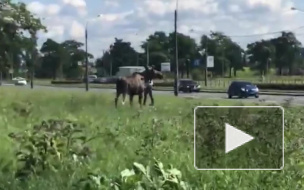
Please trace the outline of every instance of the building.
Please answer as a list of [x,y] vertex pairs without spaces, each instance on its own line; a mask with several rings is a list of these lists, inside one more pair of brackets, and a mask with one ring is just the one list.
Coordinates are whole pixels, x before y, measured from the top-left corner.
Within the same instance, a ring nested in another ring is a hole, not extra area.
[[131,75],[132,74],[135,72],[141,72],[145,70],[145,67],[141,66],[121,66],[123,67],[119,67],[119,71],[116,74],[116,76],[122,77]]

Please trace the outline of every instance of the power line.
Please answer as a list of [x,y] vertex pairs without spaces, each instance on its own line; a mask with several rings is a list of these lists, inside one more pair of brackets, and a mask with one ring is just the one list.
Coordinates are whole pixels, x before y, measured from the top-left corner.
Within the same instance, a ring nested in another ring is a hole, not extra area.
[[290,32],[295,31],[301,29],[303,29],[304,27],[304,26],[301,26],[297,28],[292,30],[284,30],[272,32],[263,33],[257,34],[241,35],[226,35],[224,36],[231,37],[248,37],[261,36],[268,35],[279,34],[283,32],[290,31]]

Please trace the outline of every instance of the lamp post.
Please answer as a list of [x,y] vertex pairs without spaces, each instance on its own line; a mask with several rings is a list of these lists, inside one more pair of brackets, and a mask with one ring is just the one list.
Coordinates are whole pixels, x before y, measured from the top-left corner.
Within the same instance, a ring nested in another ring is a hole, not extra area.
[[[149,46],[149,37],[146,42],[146,58],[147,56],[146,61],[146,65],[148,68],[150,59]],[[137,67],[139,64],[139,53],[135,53],[137,54],[136,61]],[[139,33],[134,34],[137,36],[138,34]]]
[[86,91],[89,91],[89,87],[88,74],[88,57],[87,44],[88,34],[87,29],[88,21],[86,22],[85,31],[85,48],[86,58],[85,73],[86,79],[85,77],[86,85]]
[[174,91],[175,96],[178,96],[178,80],[179,74],[178,70],[179,72],[178,65],[178,52],[177,35],[177,18],[178,4],[178,0],[176,0],[176,6],[174,14],[174,29],[175,45],[175,74]]
[[[85,63],[86,61],[85,68],[85,77],[86,87],[86,91],[89,91],[89,87],[88,72],[89,74],[88,67],[89,67],[88,62],[88,42],[87,44],[88,36],[88,31],[87,27],[89,22],[89,20],[86,21],[85,30],[85,48],[86,58]],[[98,17],[103,16],[100,14],[98,15],[96,16]]]

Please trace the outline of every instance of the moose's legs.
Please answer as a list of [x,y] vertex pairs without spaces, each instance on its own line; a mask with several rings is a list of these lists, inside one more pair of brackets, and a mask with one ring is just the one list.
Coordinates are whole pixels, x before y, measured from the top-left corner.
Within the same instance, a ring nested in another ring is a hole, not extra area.
[[140,108],[142,108],[142,103],[143,93],[140,93],[139,96],[139,100]]
[[119,92],[116,93],[115,102],[115,106],[117,109],[117,105],[118,99],[121,93]]
[[117,107],[118,100],[121,94],[122,94],[122,105],[126,104],[125,103],[126,93],[124,92],[118,92],[116,93],[115,104],[116,109]]
[[133,104],[133,100],[134,94],[130,94],[129,96],[130,106],[134,105]]
[[126,104],[125,103],[126,93],[123,93],[122,99],[123,97],[122,101],[122,105]]

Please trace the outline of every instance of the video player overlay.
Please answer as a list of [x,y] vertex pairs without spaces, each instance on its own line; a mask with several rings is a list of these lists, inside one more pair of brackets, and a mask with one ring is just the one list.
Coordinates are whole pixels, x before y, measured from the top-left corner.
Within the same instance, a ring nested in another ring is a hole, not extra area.
[[221,107],[198,107],[195,109],[194,126],[195,133],[194,138],[195,143],[194,152],[194,162],[196,169],[205,170],[216,170],[220,169],[229,170],[279,170],[283,168],[284,164],[283,135],[283,131],[284,109],[278,106],[268,107],[255,106],[257,107]]

